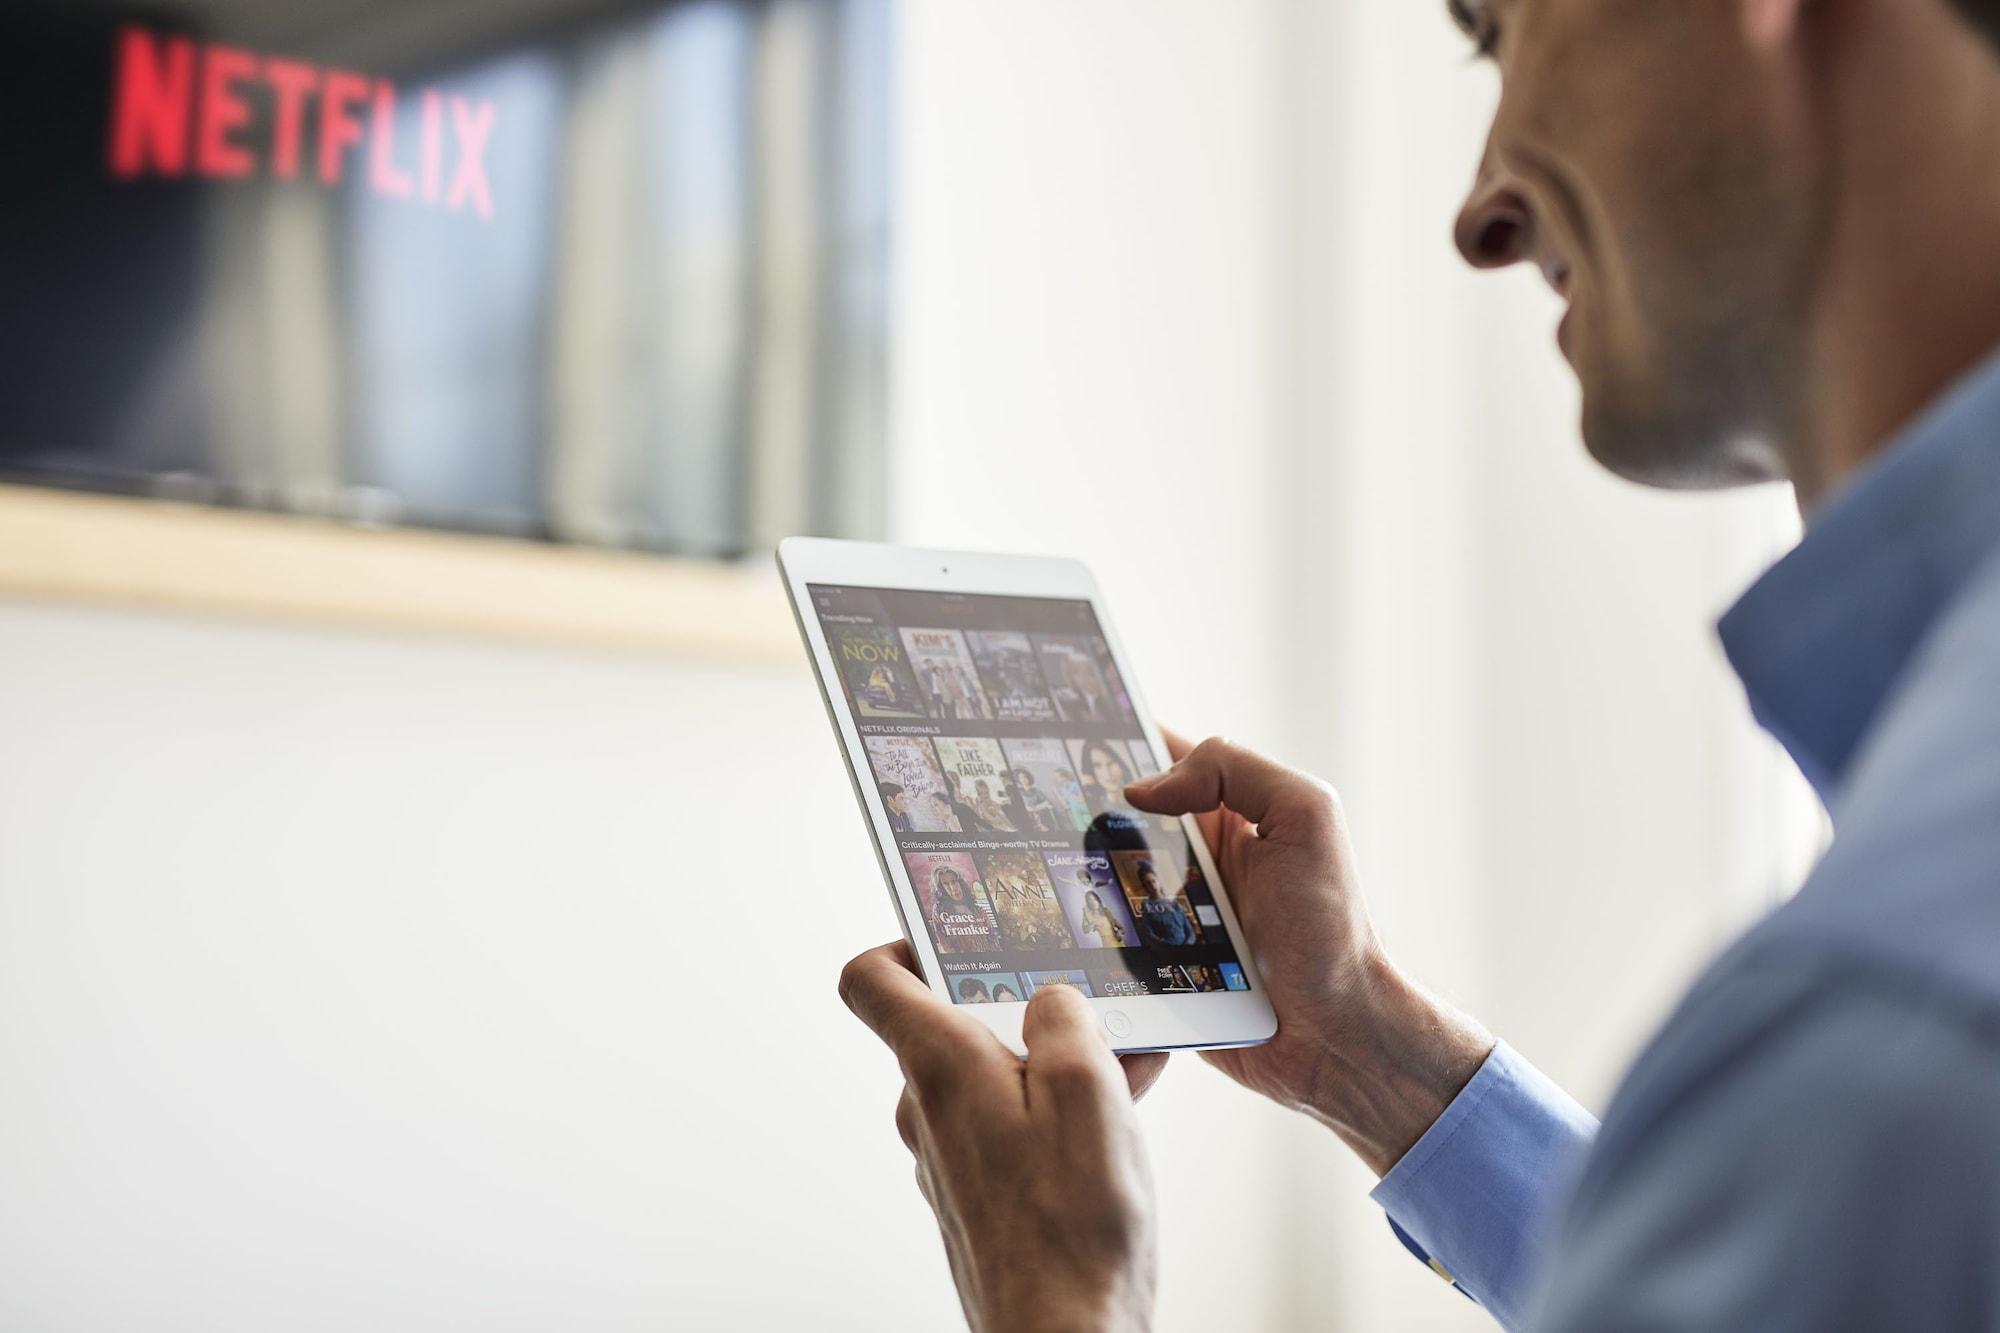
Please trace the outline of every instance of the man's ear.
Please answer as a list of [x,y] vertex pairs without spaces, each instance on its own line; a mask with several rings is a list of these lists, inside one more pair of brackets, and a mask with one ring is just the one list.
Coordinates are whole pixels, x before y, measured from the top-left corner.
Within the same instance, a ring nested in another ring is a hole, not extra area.
[[1770,51],[1785,44],[1793,38],[1809,0],[1740,0],[1745,33],[1753,48],[1759,51]]

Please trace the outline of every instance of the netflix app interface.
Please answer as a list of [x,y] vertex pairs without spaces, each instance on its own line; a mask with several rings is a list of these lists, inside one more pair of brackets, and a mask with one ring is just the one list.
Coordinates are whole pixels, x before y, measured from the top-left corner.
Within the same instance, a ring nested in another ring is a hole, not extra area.
[[1237,954],[1180,821],[1141,813],[1123,799],[1126,784],[1160,769],[1089,602],[811,585],[809,595],[867,754],[869,798],[887,818],[955,1003],[1023,1002],[1042,985],[1068,984],[1094,996],[1131,996],[1249,989]]

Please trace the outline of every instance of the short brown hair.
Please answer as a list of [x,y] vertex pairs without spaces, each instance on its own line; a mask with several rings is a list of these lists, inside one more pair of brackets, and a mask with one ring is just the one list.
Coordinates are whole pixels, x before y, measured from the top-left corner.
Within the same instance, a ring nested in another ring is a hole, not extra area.
[[2000,0],[1953,0],[1954,7],[1981,32],[1990,39],[2000,43]]

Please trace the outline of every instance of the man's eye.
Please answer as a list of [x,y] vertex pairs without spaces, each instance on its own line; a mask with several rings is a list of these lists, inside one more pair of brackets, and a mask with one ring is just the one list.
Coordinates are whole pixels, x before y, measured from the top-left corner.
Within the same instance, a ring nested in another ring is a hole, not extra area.
[[1493,58],[1499,44],[1500,32],[1499,26],[1489,17],[1482,14],[1475,22],[1471,35],[1475,48],[1475,57],[1480,58]]

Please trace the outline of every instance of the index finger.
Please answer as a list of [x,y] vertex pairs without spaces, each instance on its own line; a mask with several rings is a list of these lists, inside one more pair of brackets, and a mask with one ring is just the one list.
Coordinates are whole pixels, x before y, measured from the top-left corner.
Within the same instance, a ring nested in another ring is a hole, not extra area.
[[935,1024],[941,1005],[917,973],[908,943],[900,940],[868,950],[854,958],[842,969],[838,992],[851,1011],[894,1051],[915,1030]]
[[956,1074],[981,1064],[997,1065],[996,1055],[1011,1069],[1015,1059],[986,1027],[939,1000],[918,974],[907,942],[899,940],[867,951],[850,961],[842,970],[839,991],[847,1005],[896,1055],[908,1078],[923,1091],[930,1091]]
[[1128,786],[1126,799],[1143,811],[1168,815],[1199,813],[1227,807],[1267,832],[1266,825],[1319,809],[1327,800],[1327,789],[1311,777],[1246,748],[1216,737],[1202,742],[1166,772]]

